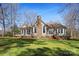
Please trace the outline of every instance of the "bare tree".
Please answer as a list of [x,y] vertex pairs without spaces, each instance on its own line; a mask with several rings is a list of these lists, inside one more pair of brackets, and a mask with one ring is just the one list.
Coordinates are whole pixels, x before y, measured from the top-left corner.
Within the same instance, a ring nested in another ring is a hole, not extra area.
[[14,4],[10,4],[11,8],[11,18],[12,28],[13,32],[12,30],[13,33],[13,37],[15,34],[15,23],[17,14],[17,10],[18,8],[17,4],[13,3]]
[[31,26],[35,23],[37,15],[36,13],[30,10],[27,10],[24,15],[25,15],[26,20],[26,24],[31,25]]
[[17,4],[10,4],[6,3],[8,4],[2,3],[4,4],[0,4],[0,24],[2,25],[3,29],[3,37],[5,34],[6,29],[9,30],[10,30],[10,27],[13,27],[13,29],[12,29],[13,31],[13,35],[14,37],[14,31],[15,27],[15,23],[17,14]]
[[6,8],[4,4],[0,4],[0,22],[2,26],[3,30],[2,36],[6,35],[5,34],[5,30],[7,17],[8,16],[6,12],[7,8],[7,6]]
[[[31,28],[29,29],[33,32],[33,28],[31,26],[33,26],[35,23],[37,19],[35,18],[37,18],[37,14],[34,12],[30,10],[27,10],[24,15],[25,17],[25,21],[26,19],[25,24],[29,24],[27,26],[29,25]],[[33,38],[33,34],[32,32],[31,35]]]
[[61,12],[67,12],[65,13],[64,14],[64,18],[67,28],[68,26],[69,31],[71,34],[71,38],[75,38],[79,37],[79,4],[75,3],[73,4],[65,4],[65,6]]

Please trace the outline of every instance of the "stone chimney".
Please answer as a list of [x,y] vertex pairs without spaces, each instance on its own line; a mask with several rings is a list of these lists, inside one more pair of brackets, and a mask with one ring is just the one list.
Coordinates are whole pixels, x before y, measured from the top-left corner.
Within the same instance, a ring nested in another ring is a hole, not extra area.
[[42,25],[41,16],[37,16],[37,36],[39,39],[42,35]]
[[37,16],[37,25],[40,26],[41,24],[41,16]]

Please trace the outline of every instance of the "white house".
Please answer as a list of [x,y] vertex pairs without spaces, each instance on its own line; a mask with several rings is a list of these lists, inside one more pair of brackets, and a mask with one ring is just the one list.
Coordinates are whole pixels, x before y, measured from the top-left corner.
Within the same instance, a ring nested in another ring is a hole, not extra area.
[[31,27],[31,25],[27,25],[27,24],[20,27],[21,33],[20,35],[23,36],[38,37],[46,37],[59,36],[66,36],[66,27],[61,24],[53,23],[55,24],[47,24],[42,21],[41,16],[37,16],[37,21],[35,23],[35,25],[34,23]]

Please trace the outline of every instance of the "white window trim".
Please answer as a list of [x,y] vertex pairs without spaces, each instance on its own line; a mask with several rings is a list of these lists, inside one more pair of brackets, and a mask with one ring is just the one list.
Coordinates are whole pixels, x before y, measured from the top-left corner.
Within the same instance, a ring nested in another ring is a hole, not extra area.
[[54,35],[55,34],[50,34],[49,31],[52,30],[54,31],[54,29],[49,29],[48,32],[49,37],[50,36]]
[[[42,26],[42,34],[46,34],[46,27],[44,23]],[[43,26],[45,26],[45,33],[43,33]]]
[[[59,31],[58,35],[61,36],[65,35],[65,29],[63,28],[61,29],[58,29]],[[61,32],[62,29],[62,33]]]

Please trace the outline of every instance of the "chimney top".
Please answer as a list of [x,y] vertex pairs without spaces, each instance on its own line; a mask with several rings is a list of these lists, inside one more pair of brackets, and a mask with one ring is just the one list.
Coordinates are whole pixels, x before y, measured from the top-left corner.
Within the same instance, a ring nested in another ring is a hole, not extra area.
[[41,19],[41,16],[37,16],[37,19]]

